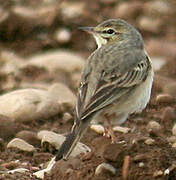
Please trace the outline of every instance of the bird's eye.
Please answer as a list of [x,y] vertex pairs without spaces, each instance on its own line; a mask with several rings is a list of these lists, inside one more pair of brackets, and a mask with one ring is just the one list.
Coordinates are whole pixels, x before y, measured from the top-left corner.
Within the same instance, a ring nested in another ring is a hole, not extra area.
[[107,30],[108,35],[109,34],[113,34],[115,31],[112,29],[108,29],[110,30]]
[[113,34],[115,31],[113,29],[110,29],[102,31],[103,34]]

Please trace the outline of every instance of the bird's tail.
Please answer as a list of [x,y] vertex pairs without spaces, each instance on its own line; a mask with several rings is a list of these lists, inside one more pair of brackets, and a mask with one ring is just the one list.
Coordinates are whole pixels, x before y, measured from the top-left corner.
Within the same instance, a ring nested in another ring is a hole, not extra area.
[[73,150],[77,143],[81,138],[84,133],[87,129],[87,127],[84,123],[80,122],[82,123],[77,124],[72,128],[72,132],[68,135],[63,143],[60,148],[57,155],[55,160],[57,161],[61,159],[67,160],[69,156]]

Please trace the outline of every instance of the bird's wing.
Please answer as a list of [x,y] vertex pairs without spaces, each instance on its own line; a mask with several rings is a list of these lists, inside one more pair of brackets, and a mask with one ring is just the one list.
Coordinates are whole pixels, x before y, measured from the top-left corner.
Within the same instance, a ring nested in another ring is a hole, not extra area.
[[[148,71],[150,67],[150,61],[148,57],[143,50],[137,50],[131,49],[128,53],[122,52],[119,56],[114,56],[114,58],[111,58],[111,62],[107,59],[106,54],[100,62],[104,63],[104,66],[100,67],[98,70],[100,73],[97,80],[95,85],[95,89],[92,93],[85,104],[85,101],[87,94],[91,77],[90,77],[93,72],[93,69],[98,69],[92,67],[97,65],[97,61],[98,63],[97,57],[102,58],[101,55],[96,56],[95,52],[96,64],[92,64],[90,59],[90,64],[85,67],[85,72],[79,89],[77,106],[76,108],[78,120],[83,120],[90,116],[94,115],[98,111],[118,100],[121,97],[136,86],[145,80],[148,74]],[[105,58],[106,62],[102,62]],[[110,65],[114,63],[114,66]],[[108,52],[107,55],[108,57]],[[118,59],[115,58],[120,58]]]

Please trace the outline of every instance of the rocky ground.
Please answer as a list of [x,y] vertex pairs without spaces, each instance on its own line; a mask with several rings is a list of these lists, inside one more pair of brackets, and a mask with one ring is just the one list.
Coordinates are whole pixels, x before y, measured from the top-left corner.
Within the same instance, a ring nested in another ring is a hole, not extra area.
[[[46,180],[84,180],[88,179],[99,180],[108,179],[113,180],[176,180],[176,175],[176,60],[176,0],[155,0],[143,1],[139,0],[127,1],[105,0],[86,1],[70,0],[40,0],[36,1],[14,0],[5,0],[0,2],[0,128],[0,180],[36,180],[42,178]],[[78,145],[68,161],[54,162],[53,158],[64,139],[64,135],[70,131],[74,118],[74,109],[76,98],[76,93],[80,78],[81,70],[87,57],[96,47],[93,38],[77,29],[80,26],[92,26],[108,18],[123,18],[139,29],[144,38],[147,50],[153,62],[155,72],[155,76],[151,100],[146,109],[141,114],[133,114],[129,117],[127,122],[120,127],[114,127],[119,143],[111,145],[111,140],[102,136],[104,131],[103,126],[91,126]]]

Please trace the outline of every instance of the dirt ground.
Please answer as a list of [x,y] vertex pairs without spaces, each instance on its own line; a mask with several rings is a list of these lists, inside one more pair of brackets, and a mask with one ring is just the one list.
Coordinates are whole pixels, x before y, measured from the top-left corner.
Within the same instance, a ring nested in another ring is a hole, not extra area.
[[[151,99],[146,109],[141,114],[132,114],[128,119],[123,126],[132,129],[127,133],[116,133],[118,140],[126,142],[121,144],[111,144],[111,140],[96,133],[89,128],[81,141],[93,150],[88,155],[71,158],[67,161],[62,160],[56,163],[50,173],[45,175],[44,180],[105,180],[151,180],[155,179],[160,180],[176,180],[176,143],[176,132],[174,133],[173,127],[176,120],[176,11],[176,4],[175,0],[166,1],[158,0],[141,1],[139,0],[123,1],[109,0],[81,1],[75,0],[55,1],[57,0],[46,1],[42,0],[38,1],[33,0],[29,1],[21,0],[20,1],[10,0],[4,1],[0,5],[0,12],[3,16],[0,20],[0,47],[2,52],[5,50],[12,51],[24,59],[36,53],[43,53],[49,50],[67,49],[76,52],[86,59],[91,52],[97,47],[93,38],[86,34],[77,30],[78,26],[91,26],[95,25],[103,20],[113,18],[123,18],[138,28],[143,35],[147,50],[152,59],[157,65]],[[6,144],[22,130],[37,132],[44,129],[50,130],[60,134],[69,132],[73,123],[73,117],[66,121],[64,118],[64,112],[53,117],[30,122],[15,122],[13,127],[8,130],[2,135],[0,132],[0,180],[37,180],[38,178],[32,174],[41,169],[41,165],[49,161],[58,152],[55,150],[48,150],[42,148],[39,141],[32,141],[37,149],[37,151],[30,153],[20,151],[16,149],[8,149]],[[56,74],[51,76],[41,69],[30,67],[22,71],[21,76],[8,75],[0,71],[0,92],[1,94],[18,89],[26,82],[33,82],[37,83],[41,80],[51,83],[59,81],[65,82],[68,87],[76,94],[76,86],[70,81],[64,80]],[[97,166],[104,162],[110,164],[116,169],[115,175],[107,170],[95,176],[95,170]],[[30,170],[24,173],[20,173],[8,174],[7,171],[19,167],[24,167]],[[66,30],[66,38],[62,39],[56,32],[61,29]],[[155,121],[159,124],[160,128],[149,128],[149,122]],[[66,111],[73,116],[74,113],[73,108]],[[45,8],[50,8],[49,13],[44,15]],[[30,13],[31,9],[37,10],[38,14]],[[165,64],[160,68],[160,63],[163,58]],[[164,98],[159,97],[160,93]],[[15,130],[15,134],[10,132]]]

